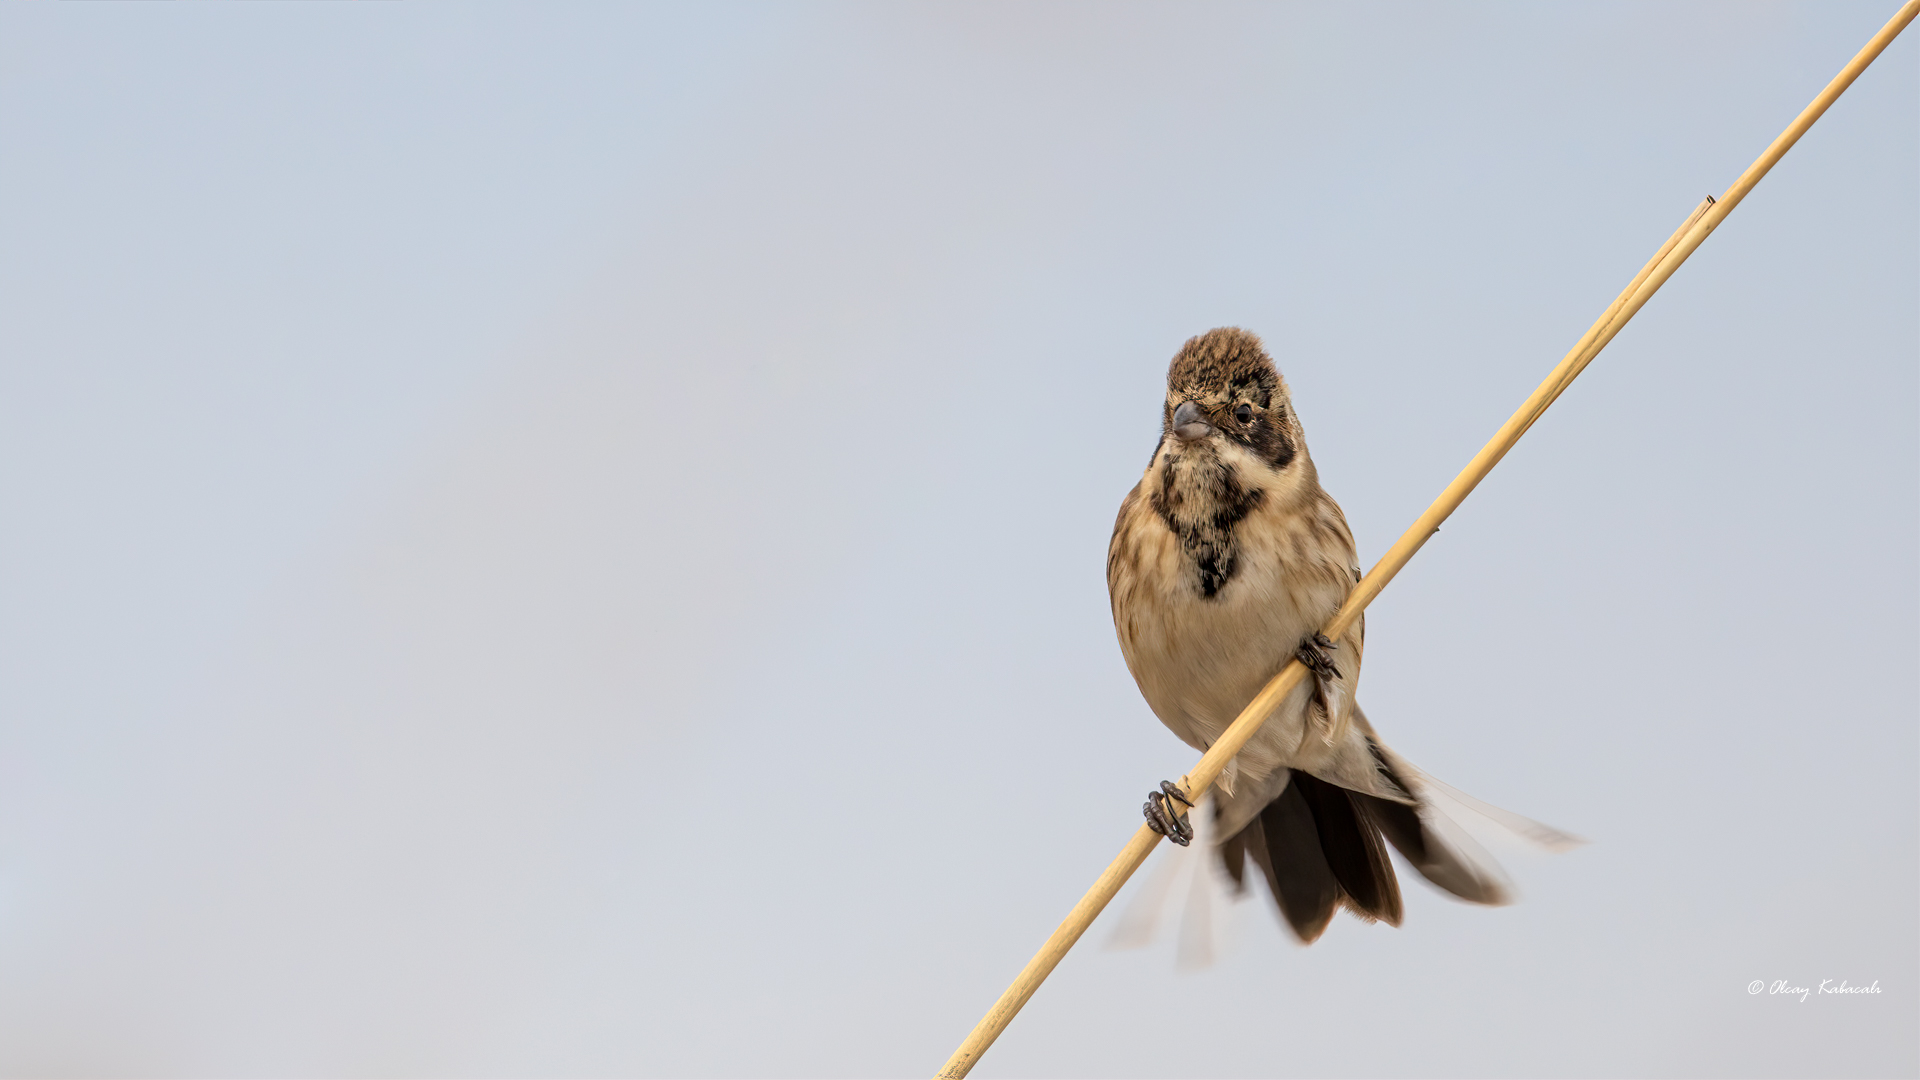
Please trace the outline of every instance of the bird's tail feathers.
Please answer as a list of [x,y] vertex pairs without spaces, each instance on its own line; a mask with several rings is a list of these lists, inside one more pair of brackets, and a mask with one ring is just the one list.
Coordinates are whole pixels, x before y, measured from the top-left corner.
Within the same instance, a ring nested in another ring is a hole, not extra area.
[[1378,764],[1396,784],[1416,797],[1418,809],[1375,799],[1388,839],[1420,873],[1439,888],[1469,902],[1494,905],[1513,902],[1513,887],[1495,859],[1459,824],[1448,810],[1466,810],[1500,827],[1503,832],[1551,852],[1565,851],[1585,843],[1581,838],[1471,797],[1414,766],[1369,733],[1369,747]]
[[[1134,948],[1149,944],[1166,904],[1184,892],[1175,964],[1183,970],[1208,966],[1217,950],[1223,883],[1238,897],[1248,892],[1248,862],[1266,882],[1286,924],[1304,944],[1318,939],[1342,907],[1364,920],[1400,925],[1404,909],[1394,869],[1385,851],[1389,845],[1434,886],[1467,902],[1497,906],[1513,902],[1513,886],[1494,858],[1453,817],[1466,810],[1531,844],[1557,853],[1585,843],[1581,838],[1471,797],[1415,767],[1370,737],[1379,765],[1419,806],[1349,790],[1296,769],[1279,793],[1237,833],[1213,844],[1222,807],[1216,798],[1191,814],[1197,835],[1193,847],[1170,849],[1122,914],[1107,947]],[[1216,857],[1228,880],[1217,884],[1208,855]]]
[[1497,906],[1513,902],[1513,887],[1495,859],[1442,811],[1425,799],[1418,809],[1360,794],[1358,797],[1372,802],[1386,838],[1421,875],[1438,888],[1468,902]]
[[1355,793],[1296,770],[1283,791],[1236,835],[1220,845],[1219,855],[1231,879],[1243,889],[1249,859],[1265,877],[1285,921],[1304,944],[1316,940],[1343,906],[1365,920],[1398,925],[1404,912],[1397,882],[1381,836],[1385,830],[1376,807],[1392,803]]
[[1455,788],[1411,765],[1401,761],[1401,766],[1410,771],[1429,795],[1436,794],[1502,827],[1506,832],[1548,852],[1561,853],[1589,843],[1586,839],[1482,801]]
[[1494,858],[1446,812],[1443,802],[1469,810],[1536,846],[1560,852],[1585,842],[1578,837],[1472,798],[1420,771],[1370,738],[1381,768],[1418,806],[1347,789],[1296,769],[1283,790],[1238,833],[1217,845],[1219,860],[1239,892],[1245,892],[1248,860],[1260,869],[1286,923],[1304,944],[1316,940],[1343,906],[1364,920],[1399,925],[1404,908],[1386,847],[1391,844],[1428,882],[1458,898],[1476,904],[1501,905],[1513,902],[1513,886]]

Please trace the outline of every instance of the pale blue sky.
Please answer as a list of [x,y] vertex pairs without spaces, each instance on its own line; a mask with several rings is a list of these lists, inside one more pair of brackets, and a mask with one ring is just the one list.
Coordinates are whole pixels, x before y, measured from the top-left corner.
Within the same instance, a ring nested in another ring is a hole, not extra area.
[[[940,1063],[1135,828],[1142,793],[1192,759],[1141,703],[1113,642],[1102,573],[1113,512],[1153,447],[1165,361],[1188,335],[1229,323],[1263,334],[1290,382],[1317,462],[1371,562],[1514,408],[1702,195],[1721,192],[1893,12],[1868,4],[827,6],[19,5],[0,8],[0,1072],[13,1076],[923,1075]],[[1176,973],[1171,946],[1106,952],[1103,922],[1032,1001],[975,1076],[1911,1075],[1920,1070],[1920,563],[1920,68],[1910,31],[1765,180],[1373,607],[1363,700],[1390,742],[1459,788],[1593,840],[1555,858],[1501,848],[1522,902],[1468,909],[1411,882],[1403,929],[1339,921],[1309,950],[1249,902],[1220,964]],[[1745,992],[1749,981],[1847,979],[1883,994],[1802,1002]]]

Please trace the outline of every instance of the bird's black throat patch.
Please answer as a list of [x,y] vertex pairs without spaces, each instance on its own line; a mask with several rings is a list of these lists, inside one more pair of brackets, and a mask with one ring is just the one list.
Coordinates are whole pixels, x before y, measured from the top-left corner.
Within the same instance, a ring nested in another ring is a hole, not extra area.
[[[1177,538],[1194,570],[1202,597],[1214,598],[1239,569],[1236,526],[1257,508],[1265,498],[1265,490],[1243,486],[1233,466],[1210,454],[1190,463],[1176,460],[1172,454],[1162,454],[1160,483],[1150,499],[1153,509]],[[1182,479],[1180,465],[1185,465],[1186,476]]]

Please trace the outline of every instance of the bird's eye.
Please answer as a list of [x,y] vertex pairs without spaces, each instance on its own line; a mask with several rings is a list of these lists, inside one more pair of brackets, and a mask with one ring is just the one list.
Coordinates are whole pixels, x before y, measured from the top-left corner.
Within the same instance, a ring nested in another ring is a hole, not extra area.
[[1253,415],[1253,411],[1250,405],[1244,403],[1236,407],[1234,414],[1237,421],[1243,425],[1250,423]]

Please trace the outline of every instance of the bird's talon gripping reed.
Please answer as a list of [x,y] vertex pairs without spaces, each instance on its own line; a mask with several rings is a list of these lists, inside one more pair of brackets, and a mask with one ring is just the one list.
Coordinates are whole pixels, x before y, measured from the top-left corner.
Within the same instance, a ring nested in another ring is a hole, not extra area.
[[1194,805],[1180,788],[1171,781],[1162,781],[1158,791],[1150,792],[1143,808],[1144,815],[1150,828],[1181,846],[1187,846],[1193,838],[1193,831],[1186,815],[1173,810],[1172,801],[1176,800],[1189,808]]
[[1331,650],[1337,647],[1335,643],[1320,633],[1316,632],[1296,650],[1296,658],[1319,678],[1337,680],[1341,678],[1341,674],[1324,650]]

